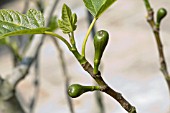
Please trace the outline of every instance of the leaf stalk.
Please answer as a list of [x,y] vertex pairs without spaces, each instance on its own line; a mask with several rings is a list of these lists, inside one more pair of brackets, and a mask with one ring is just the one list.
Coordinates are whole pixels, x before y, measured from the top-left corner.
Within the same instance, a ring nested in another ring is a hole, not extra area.
[[82,47],[82,56],[85,57],[85,50],[87,41],[91,31],[97,20],[98,19],[94,17],[93,21],[92,22],[89,27],[83,42]]
[[72,48],[68,41],[62,37],[62,36],[57,34],[53,32],[45,31],[44,34],[53,36],[59,39],[64,42],[67,46],[70,51]]

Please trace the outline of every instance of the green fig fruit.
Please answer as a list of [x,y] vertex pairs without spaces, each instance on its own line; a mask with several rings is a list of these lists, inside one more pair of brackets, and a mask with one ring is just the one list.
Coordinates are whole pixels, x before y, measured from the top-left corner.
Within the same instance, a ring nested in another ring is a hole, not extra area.
[[167,15],[167,12],[165,8],[160,8],[157,12],[157,24],[160,24],[161,20]]
[[95,50],[94,61],[94,68],[93,73],[96,74],[98,73],[98,69],[100,62],[101,59],[104,51],[109,39],[109,35],[107,31],[103,30],[101,30],[97,32],[94,37],[94,46]]
[[78,97],[84,93],[89,91],[100,90],[100,87],[98,86],[83,86],[79,84],[72,84],[72,85],[68,87],[68,95],[73,98],[74,98]]

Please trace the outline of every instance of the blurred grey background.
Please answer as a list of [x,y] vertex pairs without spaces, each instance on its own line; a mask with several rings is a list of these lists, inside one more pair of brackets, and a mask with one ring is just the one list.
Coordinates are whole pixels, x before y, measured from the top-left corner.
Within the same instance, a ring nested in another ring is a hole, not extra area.
[[[96,23],[97,30],[104,29],[110,33],[110,40],[102,60],[102,74],[105,81],[115,90],[121,92],[128,101],[137,108],[138,113],[169,113],[170,99],[168,89],[166,83],[162,74],[159,70],[159,62],[157,49],[151,28],[146,21],[146,10],[144,6],[143,0],[118,0],[112,7],[108,9]],[[64,80],[61,69],[58,53],[52,41],[47,37],[42,47],[40,55],[40,63],[41,87],[35,113],[69,113],[65,93],[64,84]],[[87,13],[82,0],[60,0],[55,13],[60,19],[62,4],[65,3],[78,15],[78,27],[75,33],[78,48],[81,50],[82,42],[88,28]],[[71,82],[72,83],[79,83],[85,85],[90,85],[94,84],[94,80],[81,68],[79,64],[63,43],[59,42],[63,49]],[[94,93],[87,93],[73,100],[75,111],[77,113],[99,113],[95,100]],[[161,38],[163,42],[168,67],[170,67],[170,14],[168,13],[167,17],[163,21],[161,25]],[[32,68],[29,74],[18,86],[18,92],[22,95],[24,100],[28,103],[32,95],[33,89],[32,80],[34,77],[34,72]],[[12,69],[11,57],[8,50],[5,47],[1,47],[0,52],[0,75],[7,75]],[[104,103],[105,105],[106,113],[126,113],[117,102],[106,94],[102,94]],[[0,0],[1,8],[13,9],[22,12],[24,5],[24,0],[11,0],[11,2],[4,4],[7,0]],[[168,12],[170,12],[170,0],[150,0],[155,12],[161,7],[166,8]],[[89,38],[86,51],[87,59],[93,64],[93,56],[94,51],[92,38]],[[47,14],[51,6],[54,2],[53,0],[44,0],[46,9]],[[31,0],[30,8],[35,8],[34,0]],[[56,32],[63,35],[61,31],[57,30]]]

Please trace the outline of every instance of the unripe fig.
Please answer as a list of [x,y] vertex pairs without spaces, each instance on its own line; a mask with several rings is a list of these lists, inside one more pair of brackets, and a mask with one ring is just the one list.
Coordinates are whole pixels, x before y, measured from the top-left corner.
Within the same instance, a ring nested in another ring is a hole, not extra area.
[[167,12],[165,8],[160,8],[157,12],[157,24],[160,24],[161,20],[167,15]]
[[79,97],[81,95],[86,92],[91,91],[98,90],[101,88],[98,86],[83,86],[79,84],[72,84],[72,85],[68,87],[68,95],[73,98]]
[[100,62],[101,59],[104,51],[109,39],[109,35],[107,31],[103,30],[101,30],[97,32],[94,37],[94,46],[95,50],[94,61],[94,68],[93,73],[96,74],[98,73],[98,69]]

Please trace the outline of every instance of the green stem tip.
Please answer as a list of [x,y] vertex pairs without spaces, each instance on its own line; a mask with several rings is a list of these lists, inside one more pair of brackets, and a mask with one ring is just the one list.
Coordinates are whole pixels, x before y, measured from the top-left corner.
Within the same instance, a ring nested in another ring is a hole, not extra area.
[[149,2],[149,0],[144,0],[145,5],[147,10],[150,11],[151,10],[151,6]]

